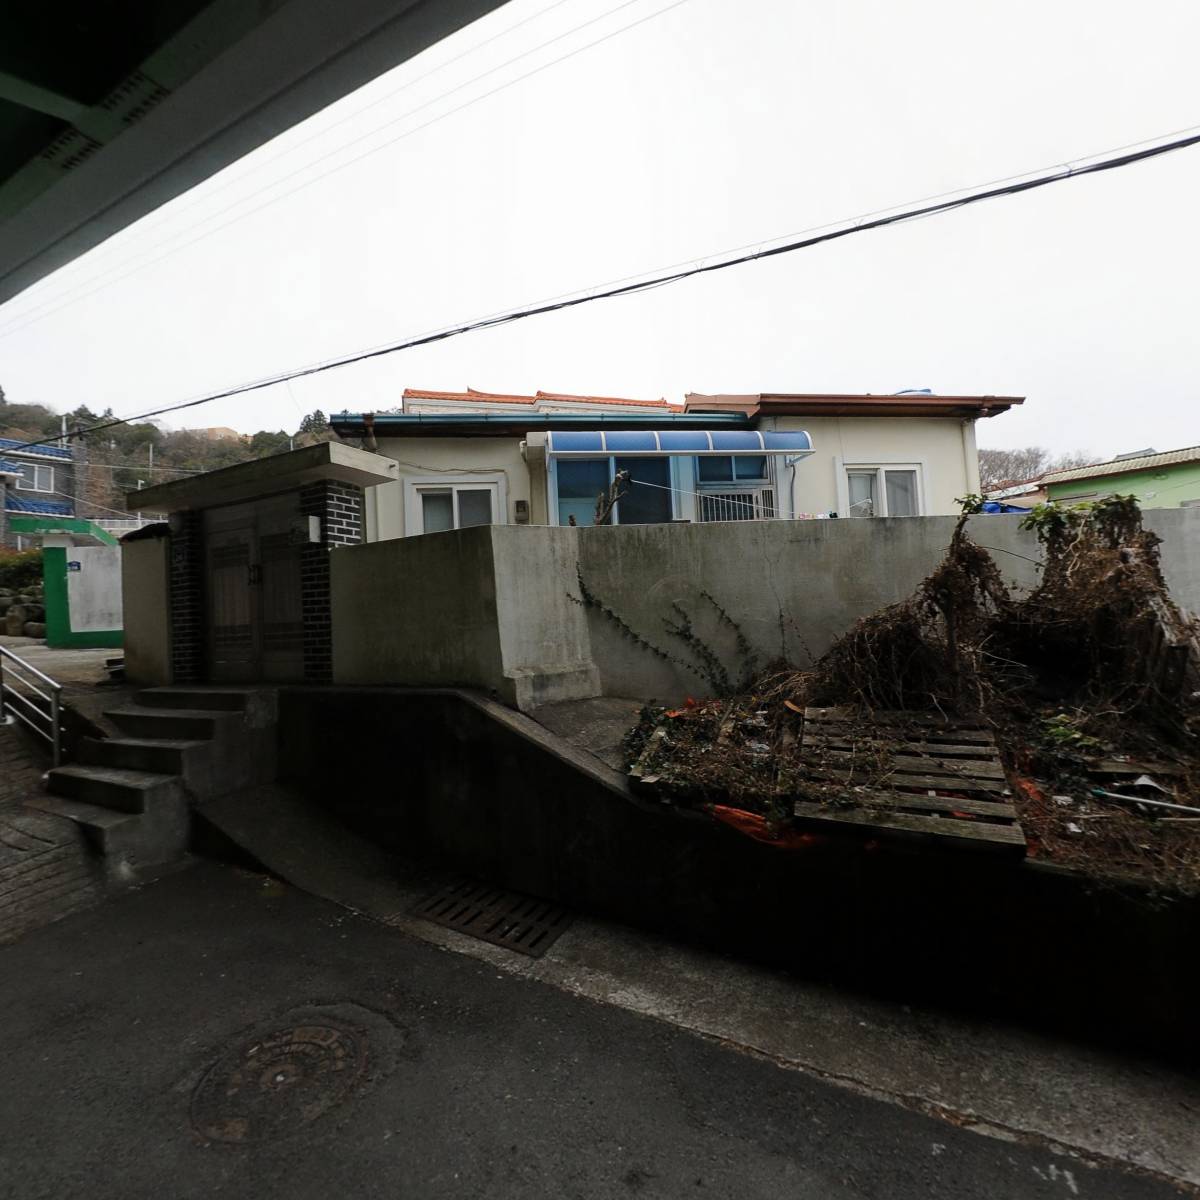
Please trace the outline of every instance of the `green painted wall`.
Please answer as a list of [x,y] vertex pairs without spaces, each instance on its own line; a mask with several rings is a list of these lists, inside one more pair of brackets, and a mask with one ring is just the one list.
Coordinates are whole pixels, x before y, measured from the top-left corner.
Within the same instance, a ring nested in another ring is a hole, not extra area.
[[1190,501],[1200,500],[1200,463],[1186,463],[1146,470],[1126,472],[1089,479],[1052,483],[1046,487],[1050,501],[1062,502],[1077,498],[1081,502],[1102,496],[1116,494],[1137,496],[1143,508],[1178,508]]
[[10,514],[9,526],[12,531],[30,536],[50,534],[75,534],[91,537],[102,544],[117,545],[118,539],[99,526],[86,519],[51,515],[24,515]]
[[123,631],[119,629],[76,632],[72,630],[68,597],[68,550],[62,547],[48,547],[43,550],[43,574],[46,615],[46,639],[49,646],[56,648],[88,648],[119,647],[123,645]]

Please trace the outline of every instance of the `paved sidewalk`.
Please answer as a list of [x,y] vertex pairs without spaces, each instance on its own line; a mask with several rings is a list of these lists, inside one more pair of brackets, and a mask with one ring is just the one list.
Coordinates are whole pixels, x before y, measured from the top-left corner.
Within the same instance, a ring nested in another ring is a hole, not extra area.
[[119,648],[75,649],[57,649],[49,647],[44,640],[0,635],[0,644],[58,682],[77,684],[98,684],[108,678],[104,666],[107,659],[121,656],[122,652]]
[[201,809],[230,839],[287,882],[417,937],[489,963],[502,970],[658,1019],[761,1055],[792,1068],[969,1128],[1123,1163],[1200,1186],[1200,1080],[1167,1065],[965,1016],[856,994],[581,915],[542,958],[534,960],[416,918],[412,909],[450,878],[426,865],[399,862],[287,789],[271,786],[224,797]]
[[1168,1184],[1043,1148],[980,1135],[608,1005],[601,1005],[413,939],[261,876],[204,863],[0,948],[0,1026],[5,1032],[5,1086],[0,1091],[0,1179],[12,1200],[221,1196],[276,1200],[352,1197],[731,1197],[1030,1200],[1077,1196],[1140,1200],[1179,1194]]

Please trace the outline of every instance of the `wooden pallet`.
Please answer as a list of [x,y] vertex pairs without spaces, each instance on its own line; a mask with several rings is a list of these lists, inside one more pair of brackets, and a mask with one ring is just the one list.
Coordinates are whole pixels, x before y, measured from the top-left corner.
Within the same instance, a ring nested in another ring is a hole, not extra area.
[[[815,780],[847,785],[836,803],[796,802],[794,817],[805,824],[851,826],[883,835],[902,834],[951,845],[975,847],[1010,853],[1025,853],[1025,839],[1009,796],[1005,775],[993,734],[978,721],[947,718],[937,714],[894,712],[865,713],[852,708],[806,708],[799,756],[807,774]],[[889,766],[879,768],[873,760],[875,754]]]

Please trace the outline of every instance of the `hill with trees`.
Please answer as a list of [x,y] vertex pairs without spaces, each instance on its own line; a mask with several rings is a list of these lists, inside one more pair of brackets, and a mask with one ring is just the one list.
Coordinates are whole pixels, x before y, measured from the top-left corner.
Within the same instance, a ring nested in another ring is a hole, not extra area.
[[[151,421],[117,425],[87,436],[89,461],[111,471],[110,501],[112,509],[123,512],[124,493],[146,486],[277,454],[321,441],[336,440],[323,413],[319,409],[305,416],[296,431],[262,430],[250,435],[237,435],[230,431],[194,429],[168,430]],[[28,441],[61,434],[65,417],[67,431],[91,426],[114,417],[111,407],[98,414],[83,404],[63,415],[42,405],[10,402],[0,387],[0,437]]]

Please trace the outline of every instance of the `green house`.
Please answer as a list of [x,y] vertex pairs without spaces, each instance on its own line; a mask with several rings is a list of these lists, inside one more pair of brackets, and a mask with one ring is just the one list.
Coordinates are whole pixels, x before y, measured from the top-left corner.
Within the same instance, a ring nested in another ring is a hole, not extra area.
[[1200,445],[1161,453],[1148,450],[1085,467],[1048,473],[1041,479],[1049,500],[1058,504],[1086,503],[1113,495],[1135,495],[1143,508],[1200,507]]

